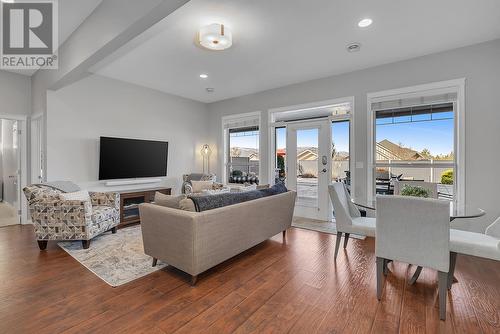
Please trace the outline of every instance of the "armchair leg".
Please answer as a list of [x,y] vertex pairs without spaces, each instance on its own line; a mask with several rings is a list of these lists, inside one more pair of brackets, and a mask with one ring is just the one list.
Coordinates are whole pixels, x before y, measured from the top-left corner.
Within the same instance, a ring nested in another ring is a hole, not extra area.
[[282,231],[282,237],[285,238],[286,238],[286,230]]
[[344,236],[344,243],[343,248],[346,249],[347,247],[348,242],[350,234],[349,233],[345,233]]
[[446,320],[446,309],[448,280],[449,273],[438,271],[438,278],[439,300],[439,310],[440,320]]
[[191,276],[191,282],[190,280],[191,286],[195,286],[197,282],[198,278],[198,275],[195,275]]
[[82,240],[82,245],[83,249],[88,249],[90,245],[91,240]]
[[340,240],[342,236],[342,232],[337,232],[336,243],[335,248],[334,259],[336,260],[338,252],[340,245]]
[[157,258],[153,258],[152,263],[152,267],[155,267],[157,265],[157,261],[158,259]]
[[45,250],[47,246],[48,242],[48,240],[37,240],[38,245],[40,250]]
[[454,274],[457,256],[457,253],[455,252],[450,252],[450,268],[449,268],[447,288],[448,290],[451,289],[454,278]]
[[117,232],[117,227],[116,226],[111,229],[112,234],[116,234]]
[[384,281],[384,270],[386,261],[384,258],[378,257],[376,259],[376,265],[377,293],[377,298],[380,302],[381,299]]

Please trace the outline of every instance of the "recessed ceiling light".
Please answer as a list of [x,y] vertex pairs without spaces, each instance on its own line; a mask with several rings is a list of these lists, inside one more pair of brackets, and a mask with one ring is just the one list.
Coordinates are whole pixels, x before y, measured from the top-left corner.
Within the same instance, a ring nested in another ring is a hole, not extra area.
[[350,52],[356,52],[360,50],[361,46],[361,44],[356,42],[352,43],[351,43],[346,46],[347,51]]
[[206,88],[206,91],[209,93],[213,93],[214,92],[214,88],[208,87],[210,88]]
[[203,79],[209,78],[208,77],[208,75],[206,74],[200,74],[199,77]]
[[372,19],[368,18],[365,18],[358,22],[358,26],[362,28],[368,27],[369,26],[373,23]]

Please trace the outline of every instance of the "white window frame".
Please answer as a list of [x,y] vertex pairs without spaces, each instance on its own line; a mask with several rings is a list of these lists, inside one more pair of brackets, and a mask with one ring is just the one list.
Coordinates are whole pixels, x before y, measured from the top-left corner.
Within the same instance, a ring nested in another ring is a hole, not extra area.
[[262,131],[262,120],[260,111],[251,112],[231,115],[222,117],[222,126],[221,141],[223,150],[220,159],[221,164],[222,168],[221,178],[221,182],[227,183],[228,177],[227,172],[228,168],[229,148],[229,130],[234,129],[243,128],[238,126],[234,127],[228,127],[228,124],[230,124],[248,121],[256,120],[259,128],[259,180],[262,181],[263,172],[262,155],[263,150]]
[[465,148],[465,89],[466,79],[464,78],[429,83],[389,90],[367,93],[367,100],[368,127],[367,136],[367,197],[368,201],[374,201],[374,188],[373,171],[375,167],[376,148],[375,144],[375,114],[371,107],[376,100],[387,99],[387,100],[401,98],[417,94],[428,95],[433,95],[437,93],[455,93],[457,96],[457,100],[454,104],[454,153],[455,155],[454,168],[455,177],[454,192],[455,201],[458,206],[463,208],[466,204],[465,179],[466,181]]
[[[349,114],[343,115],[331,116],[327,117],[330,124],[335,121],[349,121],[349,144],[350,156],[349,167],[351,178],[351,192],[354,199],[356,177],[355,164],[355,128],[354,124],[355,104],[355,100],[354,96],[347,96],[338,98],[314,102],[269,109],[268,111],[269,129],[268,151],[269,153],[268,179],[270,184],[274,184],[275,168],[274,160],[276,155],[275,138],[275,129],[281,127],[286,127],[287,122],[275,122],[275,115],[279,113],[290,111],[295,111],[307,109],[312,109],[324,107],[332,105],[347,103],[351,104],[351,110]],[[331,166],[327,167],[331,170]],[[331,137],[329,141],[331,143]]]

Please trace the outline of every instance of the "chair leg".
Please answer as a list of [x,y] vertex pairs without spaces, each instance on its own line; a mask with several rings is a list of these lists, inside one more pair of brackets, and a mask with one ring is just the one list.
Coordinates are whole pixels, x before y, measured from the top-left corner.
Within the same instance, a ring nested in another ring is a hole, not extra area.
[[198,279],[198,275],[194,275],[192,276],[191,277],[191,286],[195,286],[197,282]]
[[348,242],[350,234],[349,233],[345,233],[344,236],[344,243],[343,248],[346,249]]
[[438,278],[439,300],[439,311],[440,319],[442,320],[446,320],[446,307],[447,295],[448,277],[449,273],[438,271]]
[[116,226],[111,229],[112,234],[116,234],[117,232],[117,227]]
[[387,276],[388,272],[388,266],[389,260],[385,259],[384,258],[383,267],[383,275],[386,276]]
[[334,259],[336,260],[338,252],[340,245],[340,240],[342,236],[342,232],[337,232],[336,243],[335,248]]
[[454,278],[454,274],[457,256],[457,253],[455,252],[450,252],[450,268],[449,268],[447,288],[448,290],[451,289]]
[[286,230],[282,231],[282,237],[285,238],[286,238]]
[[157,258],[153,258],[152,261],[152,267],[155,267],[157,265],[157,261],[158,259]]
[[48,240],[37,240],[38,245],[40,250],[45,250],[47,246],[48,242]]
[[82,245],[83,249],[88,249],[90,245],[91,241],[92,240],[82,240]]
[[377,289],[377,298],[380,302],[381,299],[384,281],[384,269],[386,261],[384,258],[378,257],[376,259],[376,269]]

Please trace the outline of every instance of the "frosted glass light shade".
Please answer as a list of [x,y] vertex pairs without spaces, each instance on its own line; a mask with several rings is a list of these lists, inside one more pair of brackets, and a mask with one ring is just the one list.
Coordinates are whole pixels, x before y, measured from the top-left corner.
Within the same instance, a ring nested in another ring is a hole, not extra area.
[[211,50],[224,50],[232,46],[232,34],[230,30],[222,24],[215,23],[201,28],[199,32],[199,43],[204,47]]

